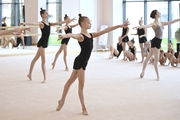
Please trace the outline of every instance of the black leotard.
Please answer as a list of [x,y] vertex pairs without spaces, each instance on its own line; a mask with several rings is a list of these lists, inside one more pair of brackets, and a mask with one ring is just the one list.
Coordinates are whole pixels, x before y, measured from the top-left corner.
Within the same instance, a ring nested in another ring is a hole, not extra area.
[[135,52],[135,47],[131,48],[131,47],[130,45],[129,50],[134,56]]
[[[4,22],[2,25],[2,27],[7,27],[7,24]],[[5,28],[2,28],[2,30],[5,30]]]
[[[126,28],[123,27],[122,35],[120,36],[124,36],[127,32],[128,27]],[[129,37],[127,36],[121,40],[123,41],[121,42],[128,42],[129,41]]]
[[123,49],[122,46],[122,44],[117,43],[117,49],[119,52],[119,54],[118,55],[114,54],[115,57],[116,55],[117,59],[120,55]]
[[137,31],[137,33],[139,37],[139,43],[143,43],[147,41],[146,37],[145,36],[141,38],[140,37],[140,36],[145,34],[145,33],[144,29],[142,29],[138,28]]
[[[69,41],[70,38],[64,38],[61,42],[61,44],[66,44],[67,45]],[[72,28],[68,26],[67,25],[67,30],[65,30],[65,32],[66,34],[71,33],[72,33]]]
[[90,32],[91,38],[88,37],[83,34],[82,34],[84,38],[85,39],[81,42],[78,42],[81,48],[81,51],[79,55],[75,58],[74,63],[73,69],[78,70],[82,68],[84,70],[85,70],[89,59],[91,54],[91,52],[93,48],[93,37],[91,33]]
[[48,44],[49,34],[50,36],[50,22],[49,24],[49,25],[48,25],[43,22],[42,23],[44,24],[44,28],[41,29],[42,35],[39,41],[38,42],[37,47],[41,47],[42,45],[43,48],[47,48]]
[[17,41],[16,45],[12,45],[15,47],[18,47],[21,42],[22,42],[21,37],[17,37],[17,38],[16,42]]

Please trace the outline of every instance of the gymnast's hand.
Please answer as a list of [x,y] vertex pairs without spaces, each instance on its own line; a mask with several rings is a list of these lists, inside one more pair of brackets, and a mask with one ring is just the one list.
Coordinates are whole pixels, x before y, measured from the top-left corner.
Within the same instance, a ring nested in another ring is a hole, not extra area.
[[126,27],[131,24],[128,22],[127,22],[123,24],[123,27]]
[[64,38],[63,35],[59,35],[58,40],[58,41],[63,39]]
[[22,34],[24,30],[26,30],[30,31],[30,27],[25,27],[21,28],[17,28],[13,29],[16,31],[12,34],[17,35],[21,35]]
[[77,19],[75,17],[70,20],[72,22],[73,22]]

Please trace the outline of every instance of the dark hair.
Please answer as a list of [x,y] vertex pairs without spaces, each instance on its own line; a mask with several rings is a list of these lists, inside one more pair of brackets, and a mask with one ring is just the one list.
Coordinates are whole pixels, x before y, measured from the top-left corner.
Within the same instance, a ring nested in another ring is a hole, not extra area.
[[150,15],[151,18],[154,19],[157,12],[157,10],[153,10]]
[[67,14],[65,14],[64,19],[64,20],[68,17]]
[[4,19],[5,20],[6,20],[6,16],[2,18]]
[[81,27],[81,22],[82,22],[87,18],[89,17],[83,16],[79,13],[79,15],[78,13],[79,18],[78,22]]
[[161,48],[160,52],[163,53],[164,52]]
[[40,8],[41,9],[40,12],[41,17],[43,15],[41,14],[45,14],[43,13],[47,10]]
[[172,45],[173,45],[170,39],[168,43]]
[[135,43],[134,38],[130,41],[134,44]]

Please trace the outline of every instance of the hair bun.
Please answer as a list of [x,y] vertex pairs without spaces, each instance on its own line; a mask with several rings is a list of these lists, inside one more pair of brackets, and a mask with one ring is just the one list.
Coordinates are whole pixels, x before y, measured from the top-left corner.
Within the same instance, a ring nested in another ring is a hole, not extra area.
[[144,17],[141,17],[141,21],[142,19]]
[[65,14],[65,17],[67,17],[67,14]]
[[78,16],[79,14],[79,18],[83,17],[81,16],[83,15],[79,13]]
[[44,9],[40,8],[42,12],[42,10]]

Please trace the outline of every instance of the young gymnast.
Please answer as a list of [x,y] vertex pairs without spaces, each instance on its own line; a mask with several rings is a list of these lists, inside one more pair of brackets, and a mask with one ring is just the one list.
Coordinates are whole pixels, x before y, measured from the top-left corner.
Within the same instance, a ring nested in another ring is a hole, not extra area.
[[64,87],[63,93],[61,98],[58,102],[58,105],[56,109],[58,111],[63,107],[67,93],[68,93],[70,87],[74,81],[78,78],[79,84],[78,90],[79,98],[81,103],[82,109],[82,114],[84,115],[88,115],[88,114],[84,101],[84,96],[83,91],[85,79],[85,70],[93,48],[93,38],[98,37],[106,33],[121,27],[128,26],[128,23],[123,23],[125,24],[110,27],[103,30],[99,32],[90,33],[89,34],[87,30],[91,28],[91,23],[89,18],[85,16],[81,16],[81,14],[79,14],[79,18],[78,22],[81,28],[81,32],[79,34],[75,34],[69,33],[64,35],[59,38],[61,39],[65,38],[69,38],[71,37],[77,40],[81,48],[81,51],[79,55],[75,58],[74,63],[73,69],[72,73],[70,77],[66,83]]
[[156,20],[153,21],[155,22],[148,24],[150,25],[144,25],[135,27],[133,27],[137,29],[140,28],[148,28],[152,27],[155,33],[155,37],[152,39],[151,44],[151,48],[150,52],[147,57],[143,64],[142,73],[141,71],[140,77],[143,78],[145,73],[145,68],[146,70],[147,63],[152,56],[153,54],[154,56],[154,67],[156,72],[157,78],[158,81],[160,77],[159,78],[158,66],[159,56],[159,52],[161,47],[161,43],[162,39],[164,26],[172,24],[176,22],[180,21],[180,19],[176,19],[168,22],[161,22],[158,20],[161,16],[161,13],[159,11],[155,10],[153,10],[150,15],[151,18]]
[[166,59],[166,55],[164,51],[164,50],[161,49],[160,52],[159,57],[159,61],[160,65],[164,66],[166,62],[167,58]]
[[[138,27],[137,32],[136,34],[131,34],[134,35],[138,35],[140,48],[141,49],[141,53],[142,59],[140,63],[143,63],[144,59],[144,45],[147,49],[147,44],[146,33],[146,29],[144,28],[139,28]],[[139,25],[142,26],[143,24],[143,22],[142,17],[139,21]]]
[[110,54],[109,59],[112,59],[114,56],[118,58],[120,55],[123,49],[122,46],[122,39],[118,38],[117,49],[115,49],[111,44],[110,47]]
[[[67,60],[66,61],[67,51],[67,46],[70,38],[66,38],[61,41],[61,45],[55,56],[54,60],[52,64],[52,69],[54,69],[56,62],[57,59],[61,52],[64,51],[64,55],[63,60],[64,58],[65,68],[66,66],[65,70],[68,71]],[[71,33],[72,33],[72,28],[77,27],[75,26],[79,26],[77,25],[79,24],[69,25],[71,22],[70,17],[65,14],[64,19],[66,22],[66,26],[65,24],[64,30],[66,34]],[[61,28],[59,29],[57,30],[59,31],[61,29],[63,29]]]
[[[123,29],[122,34],[119,39],[122,39],[122,42],[123,54],[126,49],[126,43],[128,45],[129,38],[128,35],[129,31],[129,27],[127,26],[123,27]],[[128,24],[129,23],[128,19],[124,21],[124,24]],[[124,61],[125,59],[125,54],[123,59]]]
[[16,47],[19,48],[19,44],[22,43],[23,47],[23,50],[25,48],[24,39],[23,33],[22,33],[18,35],[16,35],[17,41],[13,38],[12,37],[8,38],[6,39],[8,39],[7,42],[6,46],[10,46],[9,45],[10,42],[12,44],[12,48]]
[[136,53],[136,47],[134,46],[135,40],[134,42],[134,37],[133,39],[129,41],[129,50],[128,51],[124,51],[125,59],[126,60],[132,61],[137,60]]
[[[7,38],[6,37],[2,37],[1,39],[2,43],[3,41],[2,48],[6,48],[7,40]],[[7,27],[6,21],[6,17],[3,17],[2,20],[2,27]],[[2,28],[1,30],[6,30],[6,28]]]
[[177,67],[178,65],[179,62],[180,64],[180,51],[178,56],[178,52],[179,51],[175,52],[172,47],[172,43],[170,41],[168,44],[168,50],[166,54],[167,58],[168,58],[169,62],[167,66],[168,66],[170,63],[172,67]]
[[[41,18],[42,16],[42,21],[38,23],[25,23],[23,24],[30,25],[38,25],[40,27],[42,34],[42,35],[39,41],[38,42],[37,46],[38,48],[37,52],[35,56],[31,62],[29,72],[27,76],[31,81],[32,79],[32,71],[37,60],[41,57],[41,66],[43,74],[44,79],[43,79],[42,83],[45,83],[46,79],[45,63],[45,48],[49,47],[48,46],[48,41],[50,33],[50,26],[57,25],[59,25],[65,23],[65,21],[63,21],[52,23],[47,22],[46,19],[47,19],[49,15],[47,11],[46,10],[41,8],[40,12]],[[73,18],[72,20],[74,20]]]

